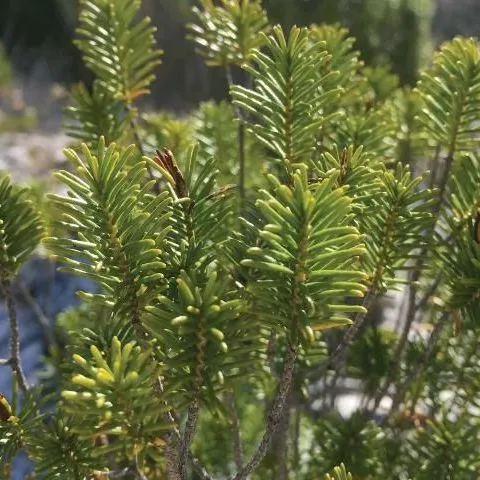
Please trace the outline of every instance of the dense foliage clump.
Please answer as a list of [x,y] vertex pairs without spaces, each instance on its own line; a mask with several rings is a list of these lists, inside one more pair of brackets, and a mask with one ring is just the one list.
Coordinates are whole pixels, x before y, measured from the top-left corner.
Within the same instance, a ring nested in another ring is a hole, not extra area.
[[[76,86],[65,115],[72,144],[64,151],[70,165],[55,175],[65,188],[64,195],[52,194],[40,210],[5,176],[0,183],[0,279],[10,319],[11,353],[1,364],[12,368],[13,396],[0,396],[0,453],[7,478],[15,455],[24,449],[34,464],[35,478],[262,479],[474,479],[478,468],[480,362],[476,332],[480,309],[480,162],[477,151],[480,96],[480,52],[475,39],[456,38],[441,47],[413,90],[404,88],[387,68],[365,67],[346,29],[325,25],[286,29],[270,23],[259,0],[203,0],[195,9],[188,35],[209,65],[224,69],[232,102],[204,103],[193,113],[179,118],[167,112],[140,113],[137,99],[148,94],[163,54],[154,45],[154,29],[148,18],[139,19],[140,0],[81,0],[77,44],[95,77],[93,87]],[[69,272],[91,280],[97,289],[81,293],[82,305],[56,319],[65,347],[52,350],[50,361],[55,368],[56,387],[50,392],[28,386],[20,361],[17,318],[11,286],[17,272],[39,243]],[[379,321],[377,307],[393,289],[404,293],[395,328]],[[354,413],[343,413],[341,385],[356,383]]]

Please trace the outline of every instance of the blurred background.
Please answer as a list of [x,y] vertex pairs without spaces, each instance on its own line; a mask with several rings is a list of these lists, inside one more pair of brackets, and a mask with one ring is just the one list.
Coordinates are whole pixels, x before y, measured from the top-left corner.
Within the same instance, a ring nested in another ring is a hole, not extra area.
[[[77,0],[0,0],[0,131],[28,129],[53,130],[60,128],[62,107],[69,85],[79,81],[90,82],[90,76],[82,65],[80,55],[72,43],[76,21],[78,4]],[[339,23],[349,28],[367,64],[389,64],[404,84],[413,84],[419,67],[427,63],[434,47],[457,34],[476,36],[480,22],[480,1],[476,0],[263,0],[271,19],[287,28],[294,24],[301,25],[312,23]],[[143,0],[144,12],[152,17],[154,24],[158,26],[157,37],[159,45],[165,50],[163,63],[158,70],[158,79],[150,99],[151,107],[172,109],[178,112],[188,111],[204,99],[220,98],[227,93],[223,73],[205,67],[203,60],[194,53],[191,42],[185,39],[185,25],[190,19],[190,9],[196,0]],[[28,108],[24,118],[5,120],[7,113],[20,112]]]
[[[83,65],[79,53],[73,44],[79,0],[0,0],[0,170],[8,170],[16,180],[34,178],[47,179],[52,167],[62,163],[63,159],[62,149],[68,139],[62,131],[63,109],[68,102],[68,93],[71,86],[80,81],[90,84],[93,78]],[[480,0],[262,0],[271,20],[288,28],[294,24],[305,25],[312,23],[338,23],[348,28],[357,41],[356,45],[366,63],[372,65],[387,65],[397,74],[402,84],[413,84],[420,68],[428,63],[434,50],[440,43],[457,35],[476,36],[480,22]],[[143,0],[142,15],[149,14],[157,28],[157,42],[164,51],[163,63],[158,67],[157,78],[151,95],[145,97],[143,110],[163,109],[182,115],[197,107],[199,103],[208,99],[220,100],[228,94],[223,70],[206,67],[202,58],[195,54],[192,42],[185,38],[187,24],[192,18],[191,7],[199,0]]]

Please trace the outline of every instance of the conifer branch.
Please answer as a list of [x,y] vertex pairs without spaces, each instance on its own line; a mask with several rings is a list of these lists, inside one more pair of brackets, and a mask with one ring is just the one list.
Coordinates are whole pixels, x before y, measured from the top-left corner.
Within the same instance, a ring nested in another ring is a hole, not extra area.
[[20,350],[20,337],[17,316],[9,279],[2,275],[0,281],[7,308],[10,327],[10,357],[9,362],[20,389],[24,394],[28,392],[29,386],[21,365]]
[[175,442],[173,435],[170,435],[165,448],[165,457],[167,469],[167,476],[168,480],[183,480],[180,472],[178,455],[176,444],[179,442]]
[[[427,240],[422,249],[420,254],[417,258],[414,270],[411,275],[408,300],[408,307],[404,326],[393,357],[395,360],[378,392],[374,398],[374,404],[371,410],[373,413],[378,407],[382,399],[386,394],[392,383],[395,375],[399,368],[403,353],[407,343],[409,332],[418,312],[425,304],[431,294],[435,291],[438,286],[435,281],[429,290],[428,295],[417,303],[416,299],[417,295],[417,288],[416,284],[419,280],[421,276],[423,267],[428,251],[432,244],[432,239],[440,217],[440,213],[444,204],[447,185],[453,161],[452,153],[449,153],[445,159],[445,163],[440,182],[438,196],[433,208],[433,221],[428,231],[425,235]],[[437,281],[440,282],[440,276]],[[432,293],[429,292],[433,288]]]

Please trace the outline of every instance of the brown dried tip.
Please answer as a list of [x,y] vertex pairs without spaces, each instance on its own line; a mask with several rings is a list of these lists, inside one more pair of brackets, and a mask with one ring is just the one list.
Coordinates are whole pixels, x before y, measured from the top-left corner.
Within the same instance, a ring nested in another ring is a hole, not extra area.
[[173,179],[175,183],[174,187],[177,194],[179,198],[183,198],[188,196],[186,185],[184,178],[180,170],[173,154],[168,148],[163,148],[161,151],[157,149],[156,154],[155,161],[169,173]]
[[13,415],[10,405],[4,395],[0,394],[0,422],[7,422],[9,418]]
[[478,244],[476,245],[480,245],[480,208],[477,212],[475,219],[473,234],[474,236],[474,241]]

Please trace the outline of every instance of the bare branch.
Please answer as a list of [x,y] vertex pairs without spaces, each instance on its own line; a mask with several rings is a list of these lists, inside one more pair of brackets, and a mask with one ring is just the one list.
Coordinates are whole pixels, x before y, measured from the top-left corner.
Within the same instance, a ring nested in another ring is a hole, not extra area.
[[4,295],[8,313],[10,325],[10,363],[12,371],[18,382],[19,387],[24,394],[30,389],[22,368],[20,356],[20,339],[18,325],[18,321],[16,313],[10,281],[6,277],[1,277],[1,285]]
[[233,449],[235,462],[237,470],[240,471],[243,467],[243,455],[241,439],[240,424],[236,407],[235,403],[235,399],[233,391],[228,391],[225,395],[227,406],[230,414],[230,418],[232,423],[233,445]]
[[88,477],[87,476],[88,480],[99,479],[103,478],[106,479],[114,479],[123,478],[133,473],[136,473],[136,468],[133,464],[122,469],[107,471],[96,471]]
[[[177,449],[176,448],[181,439],[178,429],[172,427],[172,430],[165,438],[167,446],[166,451],[166,456],[170,455],[171,457],[170,461],[172,462],[168,468],[172,468],[170,475],[175,479],[176,471],[178,471],[178,457],[176,453]],[[193,468],[201,480],[212,480],[212,478],[198,459],[189,451],[187,453],[188,460],[192,465]],[[169,422],[173,424],[178,423],[175,413],[172,408],[168,408],[167,402],[163,402],[167,409],[166,417]],[[154,385],[154,390],[157,395],[161,394],[164,390],[162,379],[158,377]]]
[[[375,412],[379,406],[383,398],[387,393],[395,377],[396,373],[400,367],[403,352],[407,344],[409,332],[416,317],[415,300],[417,291],[415,285],[412,283],[409,288],[408,299],[408,309],[405,321],[400,338],[397,344],[393,355],[394,363],[390,369],[384,381],[379,387],[378,391],[374,398],[374,402],[372,407],[370,410],[371,413]],[[418,267],[413,274],[414,279],[419,277],[420,270]]]
[[180,448],[179,465],[180,475],[182,480],[186,480],[187,470],[186,472],[187,460],[188,452],[196,430],[198,420],[199,408],[198,402],[194,401],[190,406],[188,410],[187,419],[184,433],[183,438],[181,442]]
[[434,281],[427,290],[424,294],[422,298],[417,302],[416,306],[416,310],[418,311],[423,309],[426,305],[430,299],[435,293],[441,282],[443,278],[442,272],[440,272],[436,277]]
[[168,480],[182,480],[179,467],[179,461],[177,451],[177,446],[178,442],[172,434],[169,434],[167,440],[165,450],[165,456],[167,468],[167,476]]
[[200,478],[202,480],[213,480],[209,473],[208,473],[204,467],[197,458],[193,456],[191,452],[188,452],[188,457],[191,464],[197,474]]
[[274,446],[273,448],[276,454],[275,480],[287,480],[289,475],[288,463],[287,462],[288,458],[290,426],[292,397],[292,391],[290,390],[284,409],[284,412],[281,418],[280,425],[274,437],[273,442]]
[[[246,119],[241,109],[234,105],[236,115],[239,121],[238,130],[238,147],[239,183],[240,205],[240,214],[243,214],[245,207],[245,179],[246,157],[246,124],[245,126]],[[226,75],[229,88],[230,89],[234,84],[231,66],[227,64],[226,69]]]
[[296,349],[288,345],[283,371],[279,384],[277,393],[274,400],[271,410],[268,416],[266,428],[261,441],[257,449],[243,469],[234,476],[232,480],[244,480],[258,467],[265,455],[270,445],[273,436],[277,430],[288,398],[291,386],[296,358]]
[[[442,279],[441,275],[438,275],[434,282],[430,287],[423,298],[416,302],[417,290],[415,285],[420,279],[425,259],[431,246],[431,241],[439,220],[447,189],[448,180],[453,160],[453,152],[450,152],[444,159],[444,167],[440,177],[438,199],[433,208],[433,221],[431,227],[427,233],[428,241],[423,247],[411,276],[408,304],[408,309],[403,330],[395,351],[394,356],[395,362],[392,366],[386,378],[374,399],[374,403],[373,408],[369,411],[373,412],[377,409],[382,399],[387,393],[401,362],[403,352],[407,344],[409,332],[418,312],[424,308],[429,298],[437,289]],[[434,175],[432,175],[431,188],[435,183]],[[438,161],[439,151],[437,147],[436,154],[436,158]]]
[[23,283],[19,282],[15,282],[19,289],[25,301],[35,314],[36,317],[49,344],[54,346],[58,345],[57,344],[55,337],[52,332],[50,319],[47,317],[38,303],[35,299],[30,293]]

